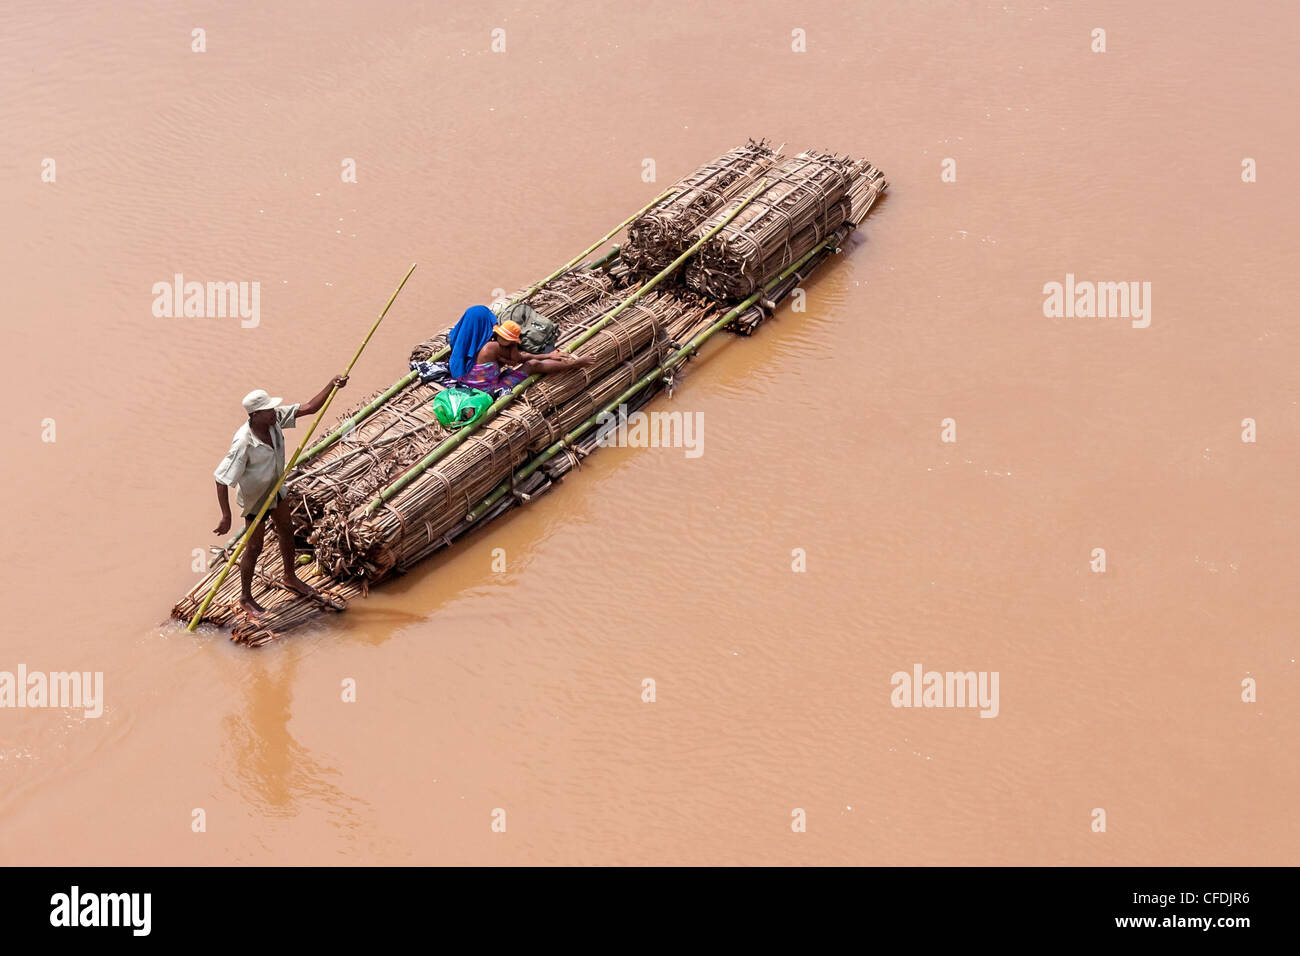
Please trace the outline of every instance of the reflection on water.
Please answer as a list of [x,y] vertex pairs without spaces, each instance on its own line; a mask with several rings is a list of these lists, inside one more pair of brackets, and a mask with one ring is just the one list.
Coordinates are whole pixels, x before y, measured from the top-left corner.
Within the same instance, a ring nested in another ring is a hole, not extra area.
[[339,830],[357,827],[359,810],[366,803],[347,794],[338,784],[340,772],[311,753],[290,733],[297,655],[292,653],[277,655],[253,655],[245,670],[240,694],[243,706],[222,719],[226,763],[233,764],[233,777],[226,784],[261,815],[290,818],[302,812],[305,804],[323,804],[328,822]]

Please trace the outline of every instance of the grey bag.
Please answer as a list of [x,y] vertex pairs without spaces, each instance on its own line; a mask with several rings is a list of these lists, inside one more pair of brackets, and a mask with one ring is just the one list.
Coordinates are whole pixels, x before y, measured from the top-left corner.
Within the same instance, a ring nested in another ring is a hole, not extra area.
[[501,321],[512,320],[518,323],[521,328],[520,347],[522,351],[534,354],[548,353],[554,349],[558,341],[559,333],[558,326],[551,320],[542,315],[526,303],[517,303],[505,311],[501,317]]

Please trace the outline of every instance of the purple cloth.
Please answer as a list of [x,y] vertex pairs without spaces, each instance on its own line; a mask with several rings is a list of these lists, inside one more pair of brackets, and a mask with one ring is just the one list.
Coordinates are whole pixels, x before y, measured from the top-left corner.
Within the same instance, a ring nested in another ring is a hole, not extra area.
[[513,389],[528,377],[520,367],[502,372],[497,362],[474,364],[466,374],[458,377],[457,381],[463,385],[493,394],[499,391]]

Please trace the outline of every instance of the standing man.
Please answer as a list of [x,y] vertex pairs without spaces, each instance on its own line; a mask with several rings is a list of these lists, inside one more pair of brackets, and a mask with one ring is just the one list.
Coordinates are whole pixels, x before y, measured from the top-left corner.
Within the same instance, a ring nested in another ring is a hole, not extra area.
[[[249,419],[235,433],[229,451],[214,473],[218,501],[222,517],[214,532],[221,536],[230,530],[232,520],[228,490],[229,486],[238,484],[237,503],[247,525],[252,523],[285,469],[285,447],[283,429],[294,427],[298,413],[312,414],[322,407],[332,388],[343,389],[348,377],[340,375],[309,401],[297,404],[282,405],[282,398],[271,398],[265,390],[257,389],[245,396],[242,403]],[[321,597],[316,591],[297,577],[294,564],[295,552],[289,505],[282,487],[267,515],[274,520],[284,571],[284,586],[306,597]],[[259,523],[249,539],[240,561],[241,583],[240,606],[254,618],[266,610],[254,600],[251,589],[254,568],[264,544],[264,523]]]

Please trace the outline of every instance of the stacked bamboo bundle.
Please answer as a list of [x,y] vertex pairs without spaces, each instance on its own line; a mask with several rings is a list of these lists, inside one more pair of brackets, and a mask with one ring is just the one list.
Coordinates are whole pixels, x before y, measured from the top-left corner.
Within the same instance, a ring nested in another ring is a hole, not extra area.
[[848,221],[839,226],[833,234],[831,240],[797,271],[780,282],[753,307],[735,320],[729,327],[731,331],[744,335],[751,335],[763,321],[773,313],[775,306],[822,263],[827,257],[840,251],[840,246],[854,229],[864,221],[871,208],[887,187],[883,172],[864,159],[854,164],[852,181],[848,195],[850,206]]
[[[393,479],[449,433],[437,420],[432,401],[441,387],[416,383],[389,401],[305,467],[291,475],[286,484],[297,539],[304,543],[316,520],[337,502],[361,498]],[[373,400],[372,394],[358,408]]]
[[[328,504],[345,513],[367,502],[370,498],[451,434],[436,419],[432,399],[445,386],[432,384],[411,386],[393,398],[287,482],[295,520],[302,542]],[[528,299],[530,306],[555,321],[560,330],[560,346],[571,341],[618,301],[609,295],[616,281],[601,271],[581,270],[560,277]],[[613,361],[631,349],[639,348],[649,334],[649,326],[631,319],[622,326],[602,332],[593,351],[599,359]],[[587,383],[580,375],[556,376],[535,391],[539,403],[552,406],[561,403]],[[419,343],[412,351],[412,361],[424,361],[440,350],[447,340],[445,332]],[[640,309],[635,318],[653,320],[655,313]],[[626,341],[621,337],[623,329],[631,329],[632,338]],[[368,406],[375,396],[369,396],[357,408]]]
[[752,335],[762,323],[772,316],[778,304],[828,257],[839,252],[839,246],[848,236],[852,229],[851,224],[843,224],[832,236],[827,244],[813,255],[809,261],[787,278],[780,281],[767,293],[759,297],[758,301],[730,324],[728,330],[744,336]]
[[[336,435],[286,482],[295,516],[296,546],[305,551],[300,577],[333,599],[350,600],[515,506],[547,490],[598,444],[591,423],[618,403],[637,407],[671,384],[676,369],[722,328],[750,335],[796,285],[841,245],[887,187],[882,173],[868,162],[811,151],[789,159],[752,140],[684,178],[678,187],[626,221],[628,239],[586,266],[577,266],[600,242],[540,282],[512,296],[552,319],[560,328],[560,346],[594,357],[595,363],[538,378],[477,425],[452,434],[437,422],[431,402],[442,386],[404,378],[339,421]],[[238,575],[224,580],[204,620],[233,626],[233,638],[256,646],[319,615],[323,606],[284,590],[274,531],[271,527],[254,575],[254,595],[269,611],[254,621],[238,609]],[[215,577],[212,573],[172,609],[177,617],[190,617]],[[425,361],[444,352],[446,332],[416,345],[411,359]],[[647,280],[646,271],[671,264],[678,268]],[[718,302],[741,302],[727,311]]]
[[[865,167],[849,158],[810,150],[791,158],[783,158],[764,175],[769,184],[754,201],[703,246],[698,255],[686,266],[685,281],[689,288],[723,302],[741,300],[754,292],[767,280],[806,253],[851,218],[854,205],[852,188],[867,176]],[[698,226],[696,233],[701,236],[732,210],[736,200],[731,201]]]
[[[311,539],[318,562],[330,573],[341,578],[365,577],[373,582],[406,567],[433,549],[482,497],[489,493],[532,453],[554,442],[571,424],[591,413],[592,401],[625,387],[631,376],[651,368],[679,337],[710,314],[711,305],[692,298],[655,293],[634,304],[583,346],[580,353],[596,358],[592,365],[550,374],[526,392],[523,401],[506,408],[434,467],[417,476],[398,496],[375,511],[367,506],[375,488],[369,485],[341,495],[318,520]],[[603,297],[569,318],[561,338],[561,347],[589,328],[617,302]]]
[[627,231],[627,240],[621,248],[621,258],[633,272],[648,275],[662,270],[690,245],[692,235],[702,223],[731,200],[748,191],[775,162],[777,155],[764,139],[756,143],[751,139],[746,145],[735,148],[678,182],[672,196],[632,222]]
[[[384,405],[287,482],[296,527],[304,537],[326,511],[347,513],[364,504],[452,433],[437,421],[432,401],[444,384],[412,385]],[[618,301],[602,291],[613,284],[607,279],[587,276],[560,283],[556,290],[536,302],[560,327],[560,345],[573,340]],[[608,364],[648,339],[655,314],[643,309],[618,328],[608,330],[598,338],[594,353]],[[554,407],[585,386],[586,379],[576,374],[555,376],[536,392],[539,400]],[[438,337],[417,345],[414,354],[425,352]],[[546,438],[543,428],[537,441]],[[374,400],[371,395],[359,407]]]
[[[256,621],[232,611],[238,598],[238,583],[232,578],[226,581],[208,618],[216,624],[232,624],[232,640],[251,646],[260,646],[318,617],[322,609],[313,603],[299,600],[279,587],[278,569],[259,560],[254,595],[270,612]],[[550,489],[598,447],[599,436],[593,431],[571,446],[566,454],[555,457],[545,468],[512,486],[512,492],[475,522],[462,518],[451,528],[411,551],[407,563],[418,562],[449,546],[470,531],[484,525],[519,504],[536,499]],[[646,349],[632,362],[621,364],[561,410],[564,430],[571,429],[606,405],[661,360],[657,350]],[[372,580],[366,577],[343,579],[329,573],[316,560],[298,570],[301,580],[346,602],[367,594]],[[716,318],[716,305],[706,300],[699,300],[668,329],[674,342],[688,340]],[[661,390],[661,386],[648,389],[626,403],[629,412],[640,408]],[[273,529],[268,529],[264,555],[277,553]],[[173,612],[181,616],[192,613],[197,605],[182,601]],[[756,307],[736,321],[762,318]]]
[[376,582],[399,565],[406,549],[433,540],[456,522],[445,518],[462,506],[465,511],[509,474],[512,468],[525,458],[532,442],[545,436],[544,418],[526,407],[508,410],[482,428],[454,454],[416,479],[402,496],[367,519],[364,500],[349,508],[353,499],[343,499],[319,518],[311,536],[317,563],[333,576],[345,580],[361,577]]
[[[314,603],[300,600],[280,588],[278,567],[263,562],[277,551],[273,529],[268,529],[266,546],[255,577],[255,596],[269,612],[255,621],[237,612],[238,582],[232,577],[225,582],[207,618],[216,624],[232,624],[232,640],[254,647],[271,642],[284,633],[318,618],[322,609]],[[512,487],[513,492],[475,522],[462,518],[443,533],[427,538],[409,553],[407,563],[418,562],[447,547],[472,530],[482,526],[521,503],[536,499],[554,486],[584,458],[598,448],[599,436],[593,430],[542,469]],[[563,430],[571,429],[606,405],[662,359],[657,349],[643,350],[632,362],[622,363],[561,410]],[[344,579],[328,572],[315,560],[298,571],[303,581],[346,602],[365,595],[373,581],[367,577]],[[690,309],[669,327],[672,341],[687,341],[717,317],[717,305],[706,300],[696,300]],[[661,390],[662,386],[648,389],[626,403],[630,412],[640,408]],[[172,612],[178,616],[191,615],[197,605],[184,599]],[[762,321],[757,306],[737,321],[747,319]]]

